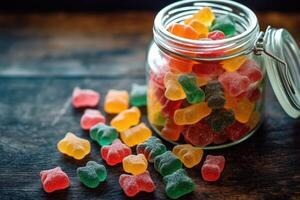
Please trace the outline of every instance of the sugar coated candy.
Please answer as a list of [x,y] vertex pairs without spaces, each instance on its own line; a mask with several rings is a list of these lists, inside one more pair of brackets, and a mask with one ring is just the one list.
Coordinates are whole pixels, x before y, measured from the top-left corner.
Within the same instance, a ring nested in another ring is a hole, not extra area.
[[167,151],[162,154],[155,157],[154,162],[154,168],[163,176],[165,176],[171,174],[181,168],[182,168],[182,164],[178,157],[174,155],[171,151]]
[[195,147],[189,144],[184,144],[180,145],[175,145],[172,151],[182,162],[187,168],[191,168],[198,164],[201,160],[203,155],[203,150],[199,148]]
[[186,171],[183,169],[178,169],[178,170],[171,174],[164,177],[163,180],[163,181],[166,186],[166,188],[165,188],[167,196],[172,199],[177,199],[185,195],[194,191],[195,189],[195,185],[191,178],[187,176]]
[[220,40],[225,38],[225,34],[221,31],[213,31],[209,33],[208,34],[208,38],[212,39],[213,40]]
[[206,102],[202,102],[200,103],[191,105],[187,107],[176,110],[174,114],[174,122],[178,125],[189,125],[197,123],[199,121],[210,114],[212,110],[208,106]]
[[208,106],[209,107],[212,109],[220,109],[224,107],[226,100],[225,98],[223,89],[221,84],[216,80],[211,80],[210,82],[209,80],[205,88],[205,95]]
[[217,181],[220,177],[225,165],[225,158],[222,156],[216,156],[208,155],[207,154],[206,159],[202,167],[201,172],[202,176],[205,181]]
[[214,134],[213,143],[216,144],[222,144],[228,141],[228,137],[226,131],[224,131],[220,133],[216,133]]
[[92,140],[96,141],[99,145],[103,146],[112,144],[113,141],[117,138],[118,138],[118,134],[115,128],[109,126],[104,124],[97,124],[90,129],[89,133]]
[[101,182],[105,181],[107,177],[107,173],[106,168],[102,165],[94,161],[90,161],[85,165],[87,166],[77,168],[77,175],[79,178],[80,182],[84,184],[87,187],[92,188],[96,188]]
[[117,130],[117,131],[121,132],[126,130],[132,126],[136,125],[138,124],[140,120],[141,114],[140,110],[136,107],[132,107],[132,108],[125,110],[121,112],[112,119],[110,123],[112,127],[116,128]]
[[227,15],[226,16],[222,16],[215,19],[215,20],[210,28],[211,31],[222,31],[225,35],[226,37],[230,37],[235,35],[236,31],[235,24],[231,16]]
[[103,116],[99,110],[91,109],[86,109],[84,112],[84,113],[81,118],[80,124],[82,129],[87,130],[88,130],[95,125],[100,123],[104,124],[106,120],[104,116]]
[[90,143],[88,140],[77,137],[77,136],[70,132],[68,132],[63,139],[58,142],[57,147],[60,152],[76,159],[79,160],[83,158],[88,154],[90,153],[91,149]]
[[123,158],[124,158],[129,155],[131,155],[131,149],[120,141],[119,139],[115,139],[112,144],[101,148],[101,156],[103,160],[105,160],[108,165],[112,166],[122,162]]
[[130,94],[130,104],[134,106],[143,106],[147,105],[147,87],[146,85],[132,84],[132,86]]
[[129,96],[127,91],[123,90],[109,90],[105,98],[104,107],[105,112],[106,112],[110,114],[116,114],[124,110],[128,109],[129,105]]
[[165,93],[165,97],[170,100],[175,101],[180,100],[186,98],[186,95],[183,89],[177,79],[178,75],[177,75],[173,73],[169,72],[165,75],[164,79],[164,83],[166,88]]
[[222,65],[225,70],[229,72],[233,72],[239,69],[246,60],[246,56],[239,56],[237,57],[232,58],[228,59],[227,59],[221,62]]
[[203,77],[207,79],[216,77],[217,76],[218,76],[224,72],[224,70],[219,62],[209,61],[211,62],[207,62],[201,61],[203,62],[197,62],[197,63],[193,65],[193,67],[192,71],[198,76]]
[[211,25],[215,19],[215,16],[212,11],[211,8],[207,7],[205,7],[201,9],[197,12],[190,18],[186,19],[184,22],[185,24],[189,24],[192,20],[197,20],[204,24],[204,25],[208,27],[211,26]]
[[163,116],[168,117],[173,117],[174,114],[176,110],[180,108],[183,102],[183,100],[173,101],[169,100],[168,99],[162,107],[162,110],[161,111]]
[[225,129],[226,133],[227,133],[227,137],[233,142],[239,140],[249,133],[250,129],[250,128],[247,124],[239,123],[237,120],[235,123]]
[[252,84],[253,83],[254,83],[261,80],[263,78],[263,74],[261,69],[258,65],[254,60],[247,59],[238,70],[238,73],[249,78]]
[[154,136],[151,136],[150,138],[142,143],[138,144],[136,148],[136,152],[139,154],[144,154],[144,155],[149,162],[153,162],[155,157],[162,154],[163,153],[167,150],[165,145],[163,144],[162,143],[160,139]]
[[203,38],[207,38],[209,31],[208,27],[205,24],[201,23],[201,21],[194,19],[190,21],[188,25],[192,27],[197,32],[199,36],[198,35],[198,39]]
[[179,139],[180,135],[184,128],[184,126],[175,124],[172,118],[168,118],[162,130],[161,131],[162,136],[167,139],[173,141],[177,141]]
[[246,76],[241,75],[237,72],[226,72],[221,75],[220,75],[218,79],[219,81],[222,85],[225,91],[229,93],[229,95],[233,96],[234,97],[239,95],[248,90],[251,83],[249,78]]
[[231,125],[235,122],[235,117],[233,111],[229,110],[221,109],[215,109],[208,118],[207,121],[209,125],[214,132],[218,133],[222,132],[225,128]]
[[153,181],[150,176],[149,172],[147,171],[146,171],[143,173],[138,175],[134,175],[122,174],[119,178],[119,183],[124,192],[127,196],[132,197],[139,193],[140,192],[144,191],[145,192],[153,192],[155,189],[155,185]]
[[143,123],[140,123],[140,124],[131,128],[126,130],[126,131],[120,133],[122,141],[127,145],[127,146],[132,147],[147,140],[152,135],[152,131]]
[[124,171],[131,174],[136,175],[140,174],[146,171],[148,166],[148,164],[147,160],[143,154],[139,154],[137,155],[130,155],[124,158],[122,162]]
[[197,80],[196,76],[192,75],[181,75],[178,77],[178,81],[182,87],[186,95],[187,100],[190,104],[194,104],[202,102],[205,100],[205,94],[202,89],[197,86]]
[[191,39],[195,40],[199,38],[199,34],[194,28],[189,25],[181,24],[177,23],[173,23],[168,29],[169,32],[177,36],[182,37],[187,39]]
[[48,194],[57,190],[61,190],[69,187],[70,183],[70,182],[69,178],[65,172],[64,173],[60,167],[55,167],[55,168],[47,170],[44,170],[40,172],[41,180],[43,188]]
[[93,90],[87,89],[81,89],[78,87],[77,87],[73,90],[72,99],[72,104],[75,108],[90,107],[95,107],[99,102],[100,98],[100,94],[97,92]]

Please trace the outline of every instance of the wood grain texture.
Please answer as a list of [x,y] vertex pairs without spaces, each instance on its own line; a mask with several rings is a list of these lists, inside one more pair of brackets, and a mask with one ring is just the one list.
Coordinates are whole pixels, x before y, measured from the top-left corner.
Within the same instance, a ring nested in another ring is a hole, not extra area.
[[[82,112],[74,110],[70,104],[70,96],[74,87],[78,86],[95,89],[104,96],[108,89],[130,89],[132,82],[145,83],[144,61],[146,49],[152,36],[153,13],[135,12],[131,13],[83,14],[13,15],[0,15],[0,172],[0,199],[126,199],[118,183],[119,176],[122,172],[121,166],[108,167],[109,179],[97,189],[87,189],[79,182],[75,172],[78,166],[83,166],[89,159],[105,164],[100,157],[100,147],[93,141],[91,154],[82,161],[75,161],[60,154],[56,149],[56,144],[69,130],[84,138],[88,138],[88,134],[80,129],[79,123]],[[200,172],[201,164],[187,171],[197,184],[196,191],[182,199],[300,199],[300,137],[299,133],[300,121],[289,118],[280,107],[269,85],[266,92],[265,120],[258,132],[252,137],[243,143],[227,149],[205,152],[214,155],[220,154],[226,157],[226,165],[221,180],[215,183],[207,183],[202,180]],[[52,168],[59,165],[71,178],[71,186],[68,190],[47,194],[42,190],[39,175],[40,170]],[[285,25],[300,42],[299,27],[300,15],[282,15],[277,13],[259,14],[262,27],[271,24]],[[140,194],[133,199],[165,199],[164,187],[160,176],[150,163],[150,172],[158,189],[152,194]],[[146,121],[146,112],[143,108],[143,121]],[[102,98],[100,108],[103,102]]]

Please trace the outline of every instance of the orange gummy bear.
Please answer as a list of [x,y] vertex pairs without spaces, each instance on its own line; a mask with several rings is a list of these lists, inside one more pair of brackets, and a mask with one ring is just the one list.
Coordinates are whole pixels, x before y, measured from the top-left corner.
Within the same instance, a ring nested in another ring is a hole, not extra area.
[[148,164],[147,160],[144,155],[145,154],[139,154],[137,155],[130,155],[124,158],[122,162],[124,171],[131,174],[136,175],[143,173],[147,170]]
[[132,147],[147,140],[152,134],[151,130],[143,123],[140,123],[140,124],[131,128],[126,130],[126,131],[120,133],[121,138],[122,140],[127,146]]
[[244,62],[246,61],[247,57],[245,56],[239,56],[237,57],[231,58],[223,61],[221,62],[222,66],[225,70],[229,72],[233,72],[239,69]]
[[166,98],[173,101],[180,100],[186,98],[186,95],[182,87],[178,81],[177,79],[178,75],[170,72],[167,72],[164,78],[164,84],[166,88],[165,95]]
[[124,110],[128,109],[129,105],[129,96],[127,91],[125,90],[109,90],[105,98],[104,107],[105,112],[112,114],[116,114]]
[[178,145],[174,146],[173,151],[172,151],[182,162],[187,168],[191,168],[198,164],[201,160],[203,156],[203,151],[201,148],[195,147],[189,144],[184,144],[182,145]]
[[207,7],[205,7],[201,9],[190,18],[186,19],[184,22],[185,24],[189,24],[191,21],[195,19],[200,21],[203,24],[208,27],[211,26],[212,22],[215,20],[215,16],[212,11],[211,8]]
[[209,31],[208,27],[199,21],[199,20],[194,19],[190,21],[188,25],[189,25],[195,29],[199,35],[198,39],[199,38],[207,38],[208,36]]
[[168,29],[169,32],[177,36],[188,39],[192,39],[195,40],[199,38],[199,35],[197,31],[192,27],[188,25],[176,23],[173,23]]
[[125,110],[121,112],[112,119],[110,123],[112,127],[116,128],[117,130],[117,131],[121,132],[126,130],[132,126],[136,125],[138,124],[140,120],[141,114],[140,110],[136,107],[132,107],[132,108]]

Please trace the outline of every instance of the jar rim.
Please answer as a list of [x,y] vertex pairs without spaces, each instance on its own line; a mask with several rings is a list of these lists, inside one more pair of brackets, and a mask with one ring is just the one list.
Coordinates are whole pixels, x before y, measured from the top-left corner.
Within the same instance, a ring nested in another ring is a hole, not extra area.
[[[257,18],[253,11],[247,7],[239,3],[233,1],[213,0],[183,0],[171,4],[159,11],[155,18],[154,23],[153,31],[154,35],[154,40],[157,45],[170,52],[177,54],[180,52],[181,56],[186,57],[186,55],[182,55],[182,52],[194,52],[198,50],[207,51],[222,49],[228,49],[232,50],[237,49],[243,47],[240,52],[235,52],[228,56],[222,57],[218,56],[221,60],[240,55],[245,53],[246,49],[248,51],[253,48],[255,40],[256,40],[259,33],[259,26]],[[236,11],[239,11],[239,14],[247,18],[248,22],[246,30],[234,36],[220,40],[195,40],[183,38],[175,35],[169,32],[166,27],[164,23],[165,21],[172,13],[174,9],[179,9],[184,10],[184,5],[188,5],[197,6],[203,7],[206,5],[210,7],[213,6],[221,7],[229,12],[233,10],[233,7]],[[206,60],[210,60],[213,58],[204,58],[200,58]],[[184,48],[179,45],[177,44],[184,44]],[[247,44],[247,48],[246,48],[242,46]]]

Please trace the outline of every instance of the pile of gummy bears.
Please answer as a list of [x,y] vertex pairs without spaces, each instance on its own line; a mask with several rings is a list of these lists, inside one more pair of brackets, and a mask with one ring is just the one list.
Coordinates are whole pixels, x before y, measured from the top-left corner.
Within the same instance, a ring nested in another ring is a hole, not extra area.
[[[159,138],[152,136],[152,132],[144,123],[140,123],[141,113],[138,107],[143,106],[147,104],[147,87],[143,85],[133,84],[130,96],[127,91],[121,90],[109,90],[105,98],[104,109],[106,113],[117,115],[110,121],[110,126],[105,124],[106,120],[99,110],[93,109],[86,109],[81,118],[80,124],[82,129],[89,130],[91,140],[97,143],[101,146],[101,156],[108,166],[112,166],[122,163],[124,172],[129,173],[120,175],[119,179],[119,183],[125,194],[130,197],[134,196],[142,191],[147,192],[153,192],[155,189],[155,185],[148,171],[148,162],[154,164],[154,168],[162,175],[167,196],[173,199],[176,199],[195,190],[195,185],[191,178],[187,176],[186,171],[181,167],[191,168],[200,163],[204,151],[189,144],[179,145],[175,146],[172,151],[168,151],[166,147]],[[91,146],[88,140],[80,138],[69,131],[57,144],[58,150],[62,153],[79,161],[91,152]],[[93,161],[88,161],[85,167],[81,167],[77,168],[77,175],[81,183],[89,188],[97,188],[107,177],[107,170],[105,166]],[[68,188],[71,185],[68,176],[59,166],[53,169],[45,170],[40,172],[41,179],[44,190],[49,193],[54,191]],[[208,155],[202,167],[202,175],[204,180],[209,181],[214,181],[218,180],[224,168],[225,160],[223,156],[214,156]],[[100,98],[100,94],[94,90],[75,88],[72,97],[72,103],[75,108],[85,108],[94,107],[98,105]],[[131,148],[136,146],[136,155],[132,154]],[[129,109],[129,103],[133,106]]]

